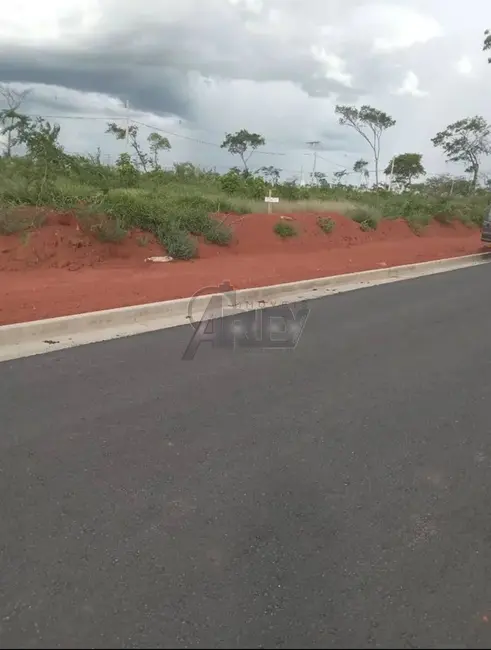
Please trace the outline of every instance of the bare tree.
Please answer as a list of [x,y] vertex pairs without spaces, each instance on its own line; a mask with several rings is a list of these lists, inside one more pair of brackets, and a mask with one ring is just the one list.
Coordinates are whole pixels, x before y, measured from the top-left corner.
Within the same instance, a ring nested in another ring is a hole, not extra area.
[[481,115],[462,119],[447,126],[445,130],[440,132],[431,140],[434,146],[442,148],[448,161],[457,162],[462,162],[467,164],[466,172],[472,173],[472,189],[476,188],[481,161],[483,157],[491,154],[491,126]]
[[345,106],[337,105],[335,108],[335,114],[339,116],[339,123],[344,126],[347,126],[355,130],[369,145],[374,155],[375,169],[375,185],[378,186],[379,178],[379,163],[381,139],[382,135],[386,130],[395,126],[396,122],[391,116],[384,112],[368,105],[364,105],[359,109],[353,106]]
[[22,120],[23,116],[19,113],[19,109],[31,91],[31,89],[27,89],[23,91],[18,91],[6,84],[0,84],[0,97],[2,102],[6,104],[6,108],[0,110],[0,116],[1,134],[6,137],[4,155],[10,158],[12,155],[12,151],[19,141],[17,130],[17,126]]

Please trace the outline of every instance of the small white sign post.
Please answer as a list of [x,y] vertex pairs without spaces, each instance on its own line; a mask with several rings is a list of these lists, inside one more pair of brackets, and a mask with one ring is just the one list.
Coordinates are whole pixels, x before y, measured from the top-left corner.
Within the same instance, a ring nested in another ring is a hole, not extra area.
[[264,198],[265,202],[268,203],[268,214],[272,214],[272,204],[275,203],[279,203],[279,198],[277,197],[272,197],[272,190],[270,189],[267,197]]

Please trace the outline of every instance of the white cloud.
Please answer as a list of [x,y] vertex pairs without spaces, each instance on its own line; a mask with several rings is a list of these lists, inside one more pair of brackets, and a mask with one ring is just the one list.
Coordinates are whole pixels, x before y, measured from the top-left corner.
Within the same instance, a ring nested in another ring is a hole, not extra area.
[[[0,29],[0,82],[21,82],[34,90],[29,104],[31,112],[123,115],[125,99],[131,103],[134,119],[186,136],[169,136],[174,146],[170,155],[181,161],[187,157],[203,165],[227,165],[231,161],[219,146],[225,131],[246,128],[265,134],[269,150],[279,155],[264,158],[290,171],[306,163],[301,146],[307,140],[320,140],[331,150],[322,157],[332,162],[331,170],[349,165],[354,153],[369,156],[361,139],[338,124],[334,111],[336,103],[375,106],[395,117],[397,125],[384,135],[383,150],[387,158],[400,151],[422,151],[431,172],[445,169],[440,151],[431,145],[431,137],[450,122],[479,113],[491,122],[491,107],[479,83],[469,83],[469,79],[490,78],[491,70],[481,46],[484,17],[487,6],[483,0],[467,0],[465,26],[459,6],[440,0],[304,0],[207,0],[206,10],[202,0],[138,0],[44,0],[19,0],[3,8]],[[103,137],[104,121],[92,119],[62,121],[62,134],[70,151],[80,146],[84,151],[113,146]],[[427,97],[431,89],[431,104],[407,99]],[[197,137],[196,143],[184,137]]]
[[416,97],[423,97],[428,95],[428,92],[423,90],[419,87],[419,79],[416,74],[412,71],[408,71],[405,76],[401,86],[393,93],[399,95],[410,95]]
[[397,5],[386,4],[368,5],[360,10],[358,19],[365,24],[365,29],[370,29],[374,33],[373,46],[374,51],[384,53],[410,48],[418,44],[424,44],[443,35],[443,29],[439,22],[430,15],[422,14],[409,8]]
[[237,6],[242,7],[251,12],[259,14],[262,10],[264,5],[262,0],[227,0],[233,6]]
[[352,87],[352,75],[346,71],[346,62],[335,54],[326,52],[324,48],[316,46],[311,46],[311,52],[315,60],[323,64],[324,68],[322,73],[325,78],[337,81],[343,85],[348,87]]
[[473,64],[468,56],[462,56],[456,64],[456,69],[458,73],[465,76],[470,75],[473,71]]
[[2,18],[0,24],[0,41],[4,43],[23,44],[30,46],[42,45],[47,43],[58,44],[69,43],[73,46],[96,28],[102,17],[99,0],[86,0],[82,3],[78,0],[50,0],[40,3],[35,0],[17,0],[2,9]]

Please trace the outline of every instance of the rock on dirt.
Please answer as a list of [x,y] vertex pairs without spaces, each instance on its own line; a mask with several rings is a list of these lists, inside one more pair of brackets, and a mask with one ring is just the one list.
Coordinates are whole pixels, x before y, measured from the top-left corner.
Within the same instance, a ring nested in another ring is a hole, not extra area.
[[172,260],[175,259],[170,256],[152,256],[154,257],[149,257],[144,260],[147,262],[160,262],[162,263],[174,261]]

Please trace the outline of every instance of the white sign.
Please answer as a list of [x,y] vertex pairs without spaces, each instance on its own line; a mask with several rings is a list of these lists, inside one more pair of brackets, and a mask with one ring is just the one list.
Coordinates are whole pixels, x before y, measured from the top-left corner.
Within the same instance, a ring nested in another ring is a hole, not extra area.
[[264,199],[266,203],[279,203],[279,198],[277,197],[271,197],[267,196],[269,197],[265,197],[265,199]]

